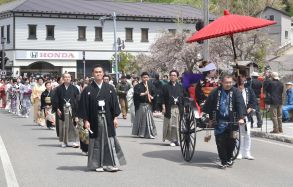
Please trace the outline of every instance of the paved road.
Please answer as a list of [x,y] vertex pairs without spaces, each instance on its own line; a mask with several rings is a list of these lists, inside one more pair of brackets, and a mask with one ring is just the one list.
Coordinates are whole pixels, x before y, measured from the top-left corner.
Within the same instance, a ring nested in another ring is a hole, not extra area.
[[[128,163],[121,172],[113,173],[103,173],[89,172],[86,167],[87,157],[81,155],[80,149],[66,148],[61,148],[54,131],[33,125],[31,118],[27,119],[20,118],[7,114],[3,111],[0,111],[0,133],[10,158],[19,186],[23,187],[46,186],[54,187],[61,186],[69,187],[92,186],[150,186],[159,187],[166,186],[170,187],[187,186],[276,186],[293,186],[293,182],[292,178],[293,174],[293,145],[260,139],[253,139],[252,153],[256,160],[252,161],[245,160],[237,161],[233,168],[224,170],[217,169],[217,154],[214,139],[208,143],[203,142],[204,131],[198,134],[196,152],[193,159],[189,164],[183,161],[179,147],[169,147],[168,144],[161,142],[162,123],[161,119],[156,119],[157,126],[159,137],[154,140],[141,139],[130,136],[131,128],[128,120],[124,120],[120,119],[120,127],[117,132],[126,158]],[[0,187],[5,186],[3,175],[4,171],[0,162]]]

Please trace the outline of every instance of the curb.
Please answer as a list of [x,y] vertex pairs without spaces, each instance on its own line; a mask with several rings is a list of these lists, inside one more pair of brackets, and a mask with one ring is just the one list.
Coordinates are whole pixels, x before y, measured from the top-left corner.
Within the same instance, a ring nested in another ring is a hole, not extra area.
[[279,134],[272,134],[263,132],[253,131],[252,129],[251,134],[252,137],[257,137],[269,139],[278,141],[288,143],[293,144],[293,137],[288,136]]

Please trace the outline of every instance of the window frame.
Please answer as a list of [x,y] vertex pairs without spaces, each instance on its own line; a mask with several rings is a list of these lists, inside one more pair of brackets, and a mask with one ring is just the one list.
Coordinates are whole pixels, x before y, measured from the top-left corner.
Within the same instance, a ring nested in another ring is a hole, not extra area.
[[177,31],[177,29],[168,29],[168,32],[173,35],[176,35]]
[[[95,41],[103,41],[103,27],[95,27]],[[96,31],[100,30],[100,34],[98,38],[98,32]]]
[[273,15],[269,15],[269,20],[274,21],[275,20],[275,16]]
[[[35,24],[29,24],[28,27],[28,39],[31,40],[36,40],[37,38],[37,25]],[[31,35],[30,30],[30,28],[33,28],[33,26],[35,30],[35,34],[33,35]]]
[[[86,41],[87,40],[86,37],[86,26],[78,26],[78,41]],[[82,27],[84,30],[84,38],[81,38],[80,36]]]
[[285,39],[289,39],[289,31],[286,30],[285,33]]
[[[46,40],[55,40],[55,25],[46,25]],[[49,36],[48,33],[49,28],[50,28],[54,29],[52,30],[53,32],[53,36]]]
[[7,25],[6,28],[6,41],[8,45],[11,41],[10,40],[10,35],[11,37],[10,32],[11,28],[10,30],[10,25]]
[[[149,41],[149,28],[141,28],[141,42],[148,43]],[[146,30],[146,38],[143,38],[143,34]]]
[[[126,27],[125,30],[125,42],[133,42],[133,28]],[[131,31],[131,39],[129,39],[127,38],[128,34],[127,36],[127,31]]]
[[3,37],[4,38],[5,37],[4,33],[5,31],[5,27],[3,26],[1,26],[1,41]]

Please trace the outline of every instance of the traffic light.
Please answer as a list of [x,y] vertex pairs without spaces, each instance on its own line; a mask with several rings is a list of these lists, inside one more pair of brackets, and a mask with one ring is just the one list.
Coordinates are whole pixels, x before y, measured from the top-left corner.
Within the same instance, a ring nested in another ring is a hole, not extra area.
[[124,40],[121,40],[118,36],[117,41],[118,51],[120,51],[125,48]]
[[[204,26],[204,22],[201,20],[200,20],[196,23],[195,27],[197,31],[201,30]],[[203,41],[202,40],[197,42],[200,44],[203,44]]]
[[[3,63],[2,56],[4,56],[4,66],[5,66],[7,61],[9,60],[6,56],[5,50],[3,53],[3,50],[0,50],[0,65],[1,63],[0,68],[1,70],[3,66],[2,63]],[[4,53],[4,55],[1,54]]]
[[204,22],[201,20],[199,20],[196,24],[195,28],[196,28],[197,31],[201,30],[204,26]]

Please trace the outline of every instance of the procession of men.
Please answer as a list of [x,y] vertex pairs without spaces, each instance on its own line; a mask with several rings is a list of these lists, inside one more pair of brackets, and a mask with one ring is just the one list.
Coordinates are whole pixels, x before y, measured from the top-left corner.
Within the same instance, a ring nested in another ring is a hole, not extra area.
[[[120,146],[115,129],[120,127],[118,117],[122,114],[122,119],[126,119],[127,113],[131,113],[132,131],[128,133],[134,137],[152,139],[157,138],[157,125],[154,119],[161,111],[163,122],[162,141],[173,147],[180,146],[180,123],[185,112],[184,99],[190,97],[189,89],[186,89],[180,80],[180,73],[175,69],[170,71],[168,75],[169,79],[167,83],[162,80],[162,91],[158,94],[157,90],[150,79],[150,73],[142,72],[139,77],[133,77],[128,81],[126,76],[122,76],[116,87],[111,81],[112,77],[106,74],[102,66],[97,65],[92,68],[92,78],[79,81],[73,80],[69,73],[65,73],[57,79],[47,77],[27,78],[1,79],[1,93],[2,109],[19,117],[28,118],[33,107],[34,121],[36,126],[46,127],[50,130],[56,130],[61,148],[71,147],[81,149],[83,154],[88,157],[88,170],[99,172],[115,172],[120,171],[120,166],[127,164],[123,152],[124,148]],[[240,147],[237,159],[255,160],[251,152],[251,143],[250,132],[253,127],[253,116],[259,115],[259,102],[253,88],[248,80],[247,72],[242,70],[238,76],[222,72],[220,77],[214,63],[205,63],[200,69],[203,76],[194,89],[195,94],[194,105],[200,108],[201,115],[208,118],[206,123],[213,126],[218,153],[220,161],[219,168],[223,169],[232,167],[234,163],[233,153],[236,143],[235,131],[240,131]],[[274,111],[274,103],[267,102],[271,107],[274,130],[270,133],[282,133],[282,124],[274,123],[282,123],[279,104]],[[268,93],[279,79],[278,75],[273,71],[271,80],[265,89]],[[292,99],[291,82],[287,82],[287,102],[290,106]],[[161,103],[155,103],[155,97],[162,97]],[[290,120],[286,112],[284,121]],[[283,111],[288,109],[283,106]],[[257,124],[263,124],[259,120]],[[152,109],[155,104],[156,110]]]

